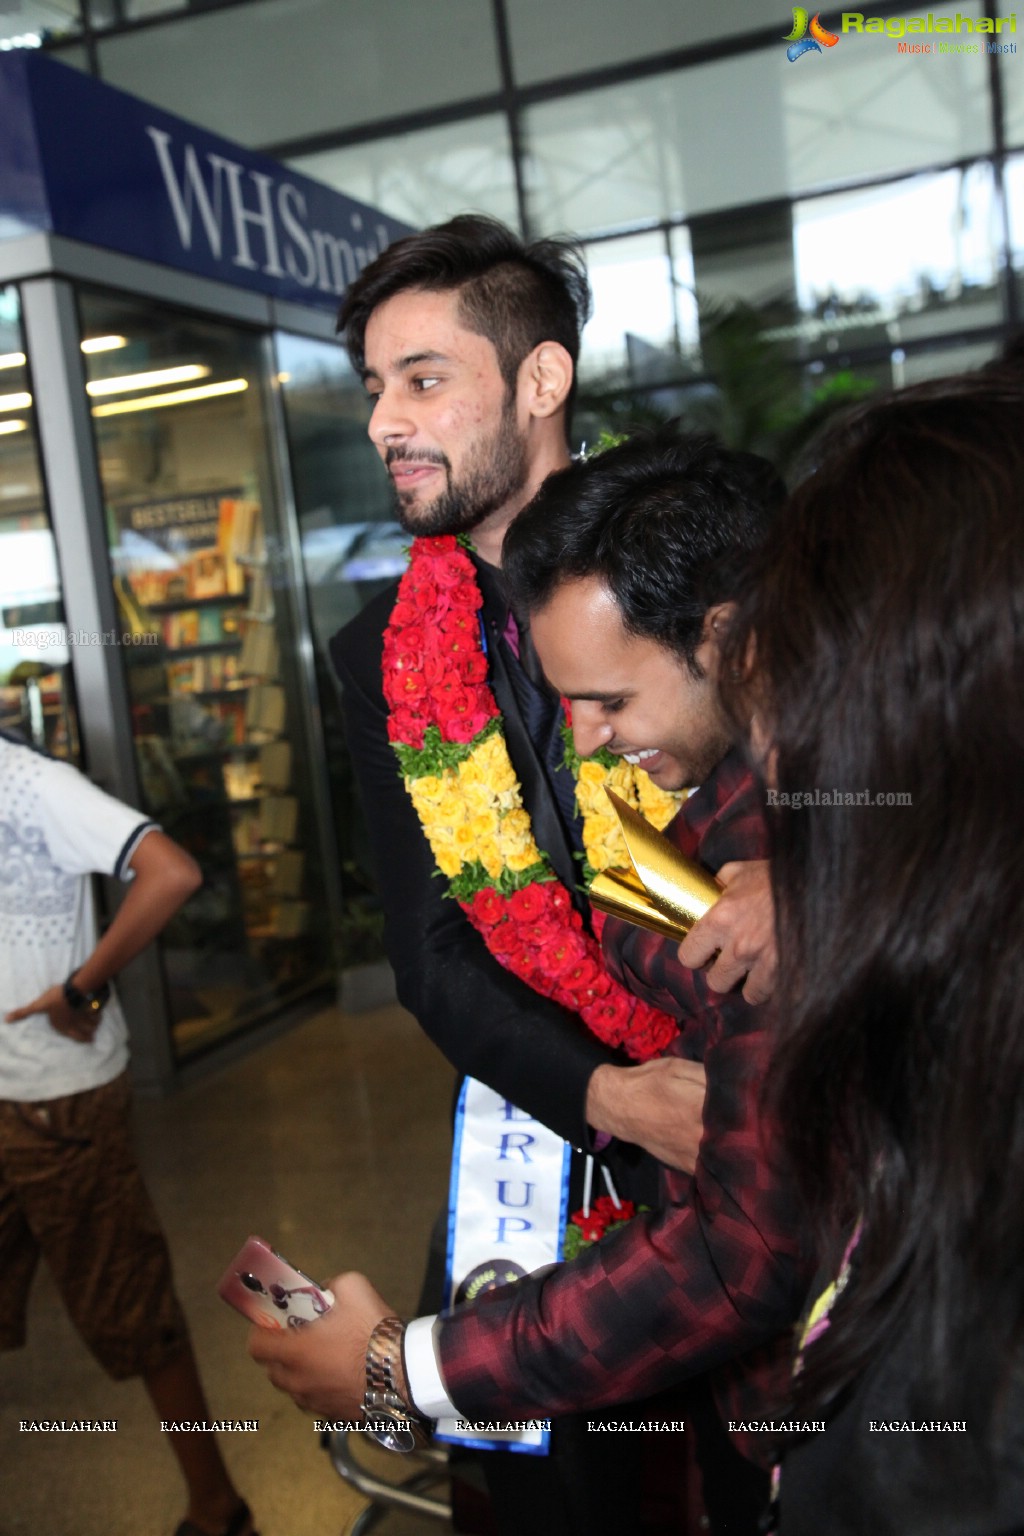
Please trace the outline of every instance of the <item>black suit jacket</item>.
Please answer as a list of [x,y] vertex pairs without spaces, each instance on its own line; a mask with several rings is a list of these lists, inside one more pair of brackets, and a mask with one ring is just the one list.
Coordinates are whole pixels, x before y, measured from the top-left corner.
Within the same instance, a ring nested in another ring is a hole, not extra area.
[[[395,588],[388,588],[332,639],[329,653],[341,687],[346,736],[366,814],[385,915],[385,945],[395,973],[399,999],[459,1072],[477,1078],[558,1133],[578,1149],[589,1148],[592,1139],[585,1117],[585,1094],[591,1073],[602,1063],[626,1064],[626,1057],[600,1043],[574,1014],[534,992],[496,962],[455,901],[445,897],[446,882],[436,874],[432,853],[401,779],[395,754],[387,739],[387,708],[382,692],[381,665],[383,636],[395,599]],[[489,679],[506,722],[506,740],[537,835],[558,869],[573,878],[571,855],[567,866],[564,822],[501,665],[495,632],[490,648]],[[614,1143],[602,1156],[623,1195],[649,1204],[657,1201],[657,1162],[635,1148]]]

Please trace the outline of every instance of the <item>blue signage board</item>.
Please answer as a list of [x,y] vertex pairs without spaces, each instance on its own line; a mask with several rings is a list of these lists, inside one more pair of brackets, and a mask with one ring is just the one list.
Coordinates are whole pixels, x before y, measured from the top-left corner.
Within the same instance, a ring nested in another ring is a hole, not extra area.
[[332,310],[357,273],[409,227],[261,154],[240,147],[36,51],[14,50],[0,54],[0,237],[45,231],[256,291],[275,298]]

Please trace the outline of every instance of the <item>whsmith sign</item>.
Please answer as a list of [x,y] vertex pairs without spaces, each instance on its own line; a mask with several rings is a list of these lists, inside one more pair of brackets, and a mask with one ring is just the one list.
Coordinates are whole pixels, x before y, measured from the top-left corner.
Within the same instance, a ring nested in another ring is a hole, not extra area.
[[331,309],[358,272],[408,227],[271,159],[235,145],[39,53],[19,50],[0,54],[0,237],[45,231],[251,289],[278,298]]

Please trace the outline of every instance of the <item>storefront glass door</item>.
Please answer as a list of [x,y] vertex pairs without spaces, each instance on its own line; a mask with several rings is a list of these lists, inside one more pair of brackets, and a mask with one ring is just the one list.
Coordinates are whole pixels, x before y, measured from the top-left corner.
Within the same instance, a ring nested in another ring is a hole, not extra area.
[[260,335],[129,298],[80,294],[79,305],[87,383],[107,513],[111,574],[121,621],[136,756],[145,807],[203,866],[204,885],[167,930],[162,943],[175,1045],[180,1056],[192,1053],[306,995],[331,977],[328,921],[302,716],[298,626],[290,603],[287,549],[268,448],[264,353]]
[[333,636],[377,593],[385,588],[406,568],[409,538],[395,521],[393,495],[378,456],[366,433],[370,410],[367,394],[340,345],[280,332],[275,341],[314,650],[327,753],[339,865],[342,872],[344,900],[339,945],[344,965],[353,966],[381,958],[383,919],[350,758],[346,747],[328,647]]

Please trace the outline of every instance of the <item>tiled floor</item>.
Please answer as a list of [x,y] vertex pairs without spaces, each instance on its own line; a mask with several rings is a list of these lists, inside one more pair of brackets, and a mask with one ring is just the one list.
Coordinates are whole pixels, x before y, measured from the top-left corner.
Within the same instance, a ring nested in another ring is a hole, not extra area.
[[[216,1279],[244,1237],[261,1234],[316,1278],[346,1268],[364,1269],[399,1312],[415,1305],[427,1235],[446,1188],[451,1070],[405,1013],[392,1006],[350,1018],[330,1009],[239,1062],[161,1102],[141,1103],[137,1115],[141,1160],[170,1240],[179,1292],[186,1308],[213,1415],[259,1421],[259,1433],[225,1436],[225,1451],[238,1485],[253,1507],[263,1536],[342,1536],[364,1503],[335,1474],[307,1418],[269,1385],[244,1352],[245,1325],[215,1294]],[[45,1273],[40,1273],[33,1294],[28,1347],[0,1359],[0,1528],[1,1536],[169,1536],[184,1507],[177,1471],[139,1383],[109,1383],[73,1332]],[[117,1435],[19,1433],[22,1418],[117,1419]],[[425,1536],[446,1526],[391,1514],[378,1527],[382,1536]]]

